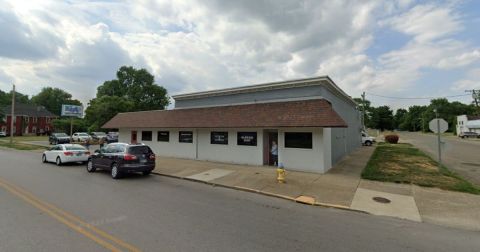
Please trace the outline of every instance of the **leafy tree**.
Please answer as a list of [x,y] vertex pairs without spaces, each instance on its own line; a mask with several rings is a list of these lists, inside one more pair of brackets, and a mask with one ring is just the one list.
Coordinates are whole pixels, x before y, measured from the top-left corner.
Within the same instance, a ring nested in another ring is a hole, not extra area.
[[397,110],[394,117],[394,128],[397,129],[401,129],[401,125],[405,119],[408,113],[408,110],[400,108],[401,109],[397,109]]
[[97,88],[97,97],[91,100],[88,107],[85,112],[86,115],[85,120],[90,124],[89,131],[98,130],[104,124],[112,118],[118,113],[123,112],[150,110],[161,110],[166,108],[170,103],[166,89],[154,83],[154,76],[145,69],[136,69],[132,67],[122,66],[117,72],[117,79],[106,81]]
[[372,111],[371,102],[368,100],[364,100],[361,98],[353,98],[353,99],[358,105],[360,111],[363,112],[364,112],[364,123],[366,127],[369,127],[371,124],[371,119]]
[[105,83],[97,88],[97,98],[104,96],[113,96],[124,97],[133,102],[134,106],[133,111],[150,110],[156,110],[165,109],[170,103],[166,89],[154,83],[154,76],[145,69],[136,69],[132,67],[122,66],[117,72],[117,79],[104,82]]
[[372,111],[371,124],[373,126],[375,126],[371,128],[376,128],[381,130],[382,131],[386,129],[388,130],[392,130],[394,125],[393,120],[394,119],[393,115],[393,111],[387,106],[381,106],[376,108],[375,107]]
[[41,90],[41,92],[34,96],[31,99],[34,104],[41,105],[51,112],[57,115],[61,115],[61,108],[62,104],[79,105],[83,105],[80,101],[72,99],[72,95],[70,93],[58,88],[46,87]]
[[[52,123],[54,127],[56,132],[63,132],[69,134],[70,134],[70,131],[71,119],[67,118],[62,118],[60,119],[56,119],[52,121]],[[72,126],[73,132],[84,132],[88,130],[88,128],[84,119],[78,118],[74,118],[73,121]]]
[[132,111],[135,106],[133,102],[124,97],[110,96],[103,96],[101,97],[92,99],[89,104],[85,112],[86,114],[85,120],[89,126],[88,131],[96,131],[100,129],[102,125],[103,125],[112,118],[118,113]]
[[[0,106],[6,106],[11,105],[12,97],[12,91],[11,91],[7,93],[0,90]],[[25,95],[16,91],[15,92],[15,99],[16,103],[29,104],[30,102],[28,95]]]

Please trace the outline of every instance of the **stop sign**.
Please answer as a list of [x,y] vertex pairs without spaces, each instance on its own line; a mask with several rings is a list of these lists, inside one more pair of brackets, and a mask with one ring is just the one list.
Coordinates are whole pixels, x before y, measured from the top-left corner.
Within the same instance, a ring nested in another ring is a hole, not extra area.
[[437,133],[443,133],[447,131],[448,129],[448,124],[444,119],[440,118],[435,118],[429,122],[429,128],[432,132]]

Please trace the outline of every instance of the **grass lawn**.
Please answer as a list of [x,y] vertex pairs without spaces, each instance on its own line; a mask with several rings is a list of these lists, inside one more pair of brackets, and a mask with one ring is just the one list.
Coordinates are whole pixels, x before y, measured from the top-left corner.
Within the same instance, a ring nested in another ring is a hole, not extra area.
[[444,167],[439,168],[437,162],[418,149],[409,144],[397,144],[379,143],[377,147],[362,174],[362,178],[372,180],[389,182],[415,184],[421,186],[442,188],[440,189],[464,192],[475,194],[480,194],[480,188],[475,186]]
[[44,150],[47,148],[40,146],[32,145],[15,142],[12,144],[9,143],[9,141],[0,141],[0,147],[15,148],[13,149],[24,150]]
[[[15,142],[30,141],[48,141],[48,136],[14,136],[14,140]],[[3,137],[5,138],[1,138],[0,140],[4,140],[9,141],[10,137]]]

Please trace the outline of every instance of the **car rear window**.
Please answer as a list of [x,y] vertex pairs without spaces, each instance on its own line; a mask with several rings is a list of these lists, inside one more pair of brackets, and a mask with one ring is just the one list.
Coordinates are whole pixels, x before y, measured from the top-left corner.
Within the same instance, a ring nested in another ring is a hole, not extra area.
[[65,146],[66,150],[86,150],[86,148],[82,146]]
[[150,148],[147,146],[130,146],[128,150],[129,153],[134,155],[137,154],[147,154],[152,152]]
[[67,136],[65,133],[56,133],[55,136],[60,137]]

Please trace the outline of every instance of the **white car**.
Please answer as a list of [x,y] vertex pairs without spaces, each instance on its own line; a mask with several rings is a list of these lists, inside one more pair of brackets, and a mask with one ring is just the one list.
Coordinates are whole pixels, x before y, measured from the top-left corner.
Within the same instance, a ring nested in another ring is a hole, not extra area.
[[74,162],[87,162],[90,155],[90,153],[84,146],[76,144],[59,144],[52,147],[48,150],[44,152],[43,151],[42,160],[43,163],[51,162],[55,162],[59,166],[65,163]]
[[7,136],[6,132],[2,131],[0,131],[0,137],[6,137]]
[[84,142],[88,140],[91,140],[91,136],[89,134],[82,132],[77,132],[72,135],[72,140],[75,142]]
[[369,146],[370,146],[375,142],[376,142],[375,138],[370,136],[367,133],[363,132],[362,133],[362,145]]

